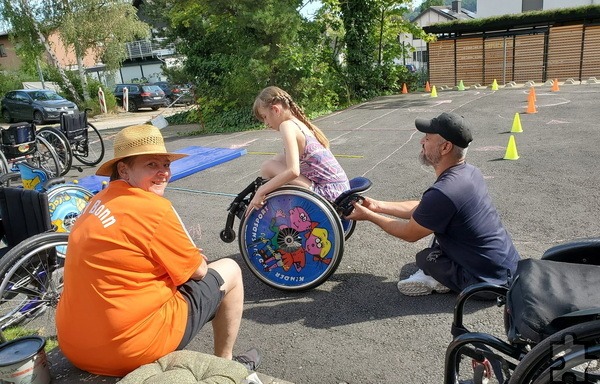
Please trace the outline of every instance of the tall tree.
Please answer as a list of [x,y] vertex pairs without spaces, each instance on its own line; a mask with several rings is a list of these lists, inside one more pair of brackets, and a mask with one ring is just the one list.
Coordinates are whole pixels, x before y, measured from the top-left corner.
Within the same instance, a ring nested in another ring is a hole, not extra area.
[[74,52],[77,66],[84,99],[88,101],[90,97],[87,87],[87,78],[83,62],[86,55],[93,55],[104,63],[108,70],[116,70],[126,57],[125,42],[149,36],[149,26],[138,19],[135,8],[129,3],[122,0],[46,0],[42,1],[28,0],[1,0],[3,17],[11,24],[11,35],[20,47],[20,52],[30,55],[38,55],[44,51],[50,58],[50,64],[56,67],[75,101],[80,102],[79,95],[56,57],[55,50],[48,41],[49,35],[58,34],[67,51]]

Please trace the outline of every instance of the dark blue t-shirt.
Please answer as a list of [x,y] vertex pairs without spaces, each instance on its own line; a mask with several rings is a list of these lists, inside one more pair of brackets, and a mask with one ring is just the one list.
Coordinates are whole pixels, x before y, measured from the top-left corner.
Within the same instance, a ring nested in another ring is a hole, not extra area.
[[508,233],[501,223],[499,216],[492,202],[480,170],[472,165],[464,163],[450,168],[443,172],[429,189],[425,191],[413,217],[418,224],[433,231],[443,254],[457,263],[474,276],[482,280],[495,284],[506,284],[508,269],[514,276],[519,256]]

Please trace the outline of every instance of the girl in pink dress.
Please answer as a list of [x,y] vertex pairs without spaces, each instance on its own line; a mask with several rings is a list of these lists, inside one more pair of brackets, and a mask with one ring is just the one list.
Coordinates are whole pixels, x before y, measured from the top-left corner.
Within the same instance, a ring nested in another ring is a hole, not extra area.
[[284,153],[264,162],[261,167],[261,176],[269,181],[260,186],[250,204],[247,213],[262,206],[266,195],[278,188],[286,184],[298,185],[309,189],[320,195],[329,201],[333,201],[343,192],[350,188],[348,179],[346,174],[329,148],[329,141],[321,130],[309,121],[300,107],[296,104],[288,93],[277,87],[271,86],[262,90],[254,102],[253,111],[256,118],[281,134],[284,147]]

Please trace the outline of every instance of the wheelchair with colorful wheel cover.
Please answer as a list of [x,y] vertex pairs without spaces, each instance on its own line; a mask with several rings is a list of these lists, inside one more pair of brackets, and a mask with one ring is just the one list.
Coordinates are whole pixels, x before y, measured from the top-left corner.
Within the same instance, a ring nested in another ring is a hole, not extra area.
[[228,214],[225,227],[219,235],[224,242],[233,242],[236,236],[233,226],[236,217],[240,218],[238,242],[243,259],[253,274],[266,284],[274,288],[285,291],[302,291],[314,288],[326,281],[336,270],[341,260],[344,249],[344,243],[352,234],[356,225],[356,221],[344,219],[354,208],[352,203],[364,199],[360,194],[368,190],[372,184],[367,178],[359,177],[350,180],[350,189],[342,193],[333,203],[308,189],[296,186],[284,186],[268,194],[262,208],[245,214],[248,206],[259,186],[267,181],[259,177],[238,194],[228,208]]
[[[48,203],[51,221],[52,226],[55,232],[69,232],[80,214],[82,213],[93,194],[90,190],[75,184],[65,183],[64,178],[49,178],[47,174],[44,170],[32,167],[24,162],[17,165],[24,188],[29,189],[34,189],[41,192],[45,192],[48,198]],[[57,253],[59,257],[64,257],[66,250],[66,246],[61,246],[57,248]]]

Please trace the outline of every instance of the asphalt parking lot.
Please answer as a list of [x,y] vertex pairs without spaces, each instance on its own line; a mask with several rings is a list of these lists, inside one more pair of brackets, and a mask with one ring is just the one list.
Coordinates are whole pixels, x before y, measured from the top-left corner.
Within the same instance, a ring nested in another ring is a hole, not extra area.
[[[230,257],[238,261],[243,268],[246,293],[245,310],[236,353],[255,346],[263,352],[263,362],[259,372],[297,384],[380,383],[441,383],[443,379],[444,352],[451,339],[450,327],[456,294],[443,294],[421,297],[404,297],[396,290],[396,281],[415,272],[414,254],[428,244],[429,238],[410,244],[394,238],[368,223],[359,223],[353,236],[346,242],[343,258],[336,273],[324,284],[308,292],[290,294],[267,287],[251,274],[241,258],[237,242],[223,244],[218,235],[225,225],[226,210],[233,197],[257,176],[260,164],[270,153],[282,151],[277,133],[268,130],[196,137],[182,135],[195,127],[170,126],[163,130],[168,148],[173,150],[193,145],[232,148],[247,148],[247,155],[173,182],[167,194],[182,217],[198,246],[204,249],[210,259]],[[572,239],[594,237],[600,235],[600,172],[598,166],[600,84],[562,84],[559,92],[551,92],[548,85],[536,85],[537,114],[525,114],[529,87],[438,91],[438,97],[420,93],[384,97],[314,120],[331,141],[332,148],[350,177],[365,176],[372,180],[374,186],[367,195],[386,200],[416,199],[434,180],[433,170],[418,163],[420,133],[414,127],[414,118],[435,116],[444,111],[459,113],[472,123],[474,138],[466,160],[481,168],[496,206],[522,257],[538,259],[547,248]],[[503,336],[502,310],[483,301],[467,305],[466,323],[476,330]],[[203,352],[212,352],[212,334],[208,326],[187,348]],[[510,134],[515,138],[519,160],[503,160]],[[112,138],[116,130],[106,127],[102,132],[112,157]],[[516,112],[520,114],[522,133],[510,133]],[[82,173],[72,170],[66,177],[71,178],[92,174],[95,169],[85,168]]]

